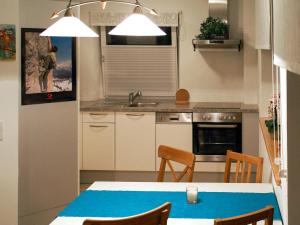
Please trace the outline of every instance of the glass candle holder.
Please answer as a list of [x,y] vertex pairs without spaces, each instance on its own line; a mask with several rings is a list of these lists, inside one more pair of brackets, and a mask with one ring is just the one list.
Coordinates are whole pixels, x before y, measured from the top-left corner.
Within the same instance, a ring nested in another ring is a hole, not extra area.
[[186,188],[187,202],[190,204],[195,204],[197,203],[198,193],[198,188],[194,186],[189,186]]

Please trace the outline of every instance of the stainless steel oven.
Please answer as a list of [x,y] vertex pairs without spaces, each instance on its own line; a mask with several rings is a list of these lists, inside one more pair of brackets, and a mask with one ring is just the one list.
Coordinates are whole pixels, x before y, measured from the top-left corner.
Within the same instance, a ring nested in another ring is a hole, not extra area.
[[242,113],[235,112],[217,113],[206,112],[204,113],[193,113],[193,151],[196,156],[196,161],[225,161],[226,150],[232,150],[238,152],[242,152]]

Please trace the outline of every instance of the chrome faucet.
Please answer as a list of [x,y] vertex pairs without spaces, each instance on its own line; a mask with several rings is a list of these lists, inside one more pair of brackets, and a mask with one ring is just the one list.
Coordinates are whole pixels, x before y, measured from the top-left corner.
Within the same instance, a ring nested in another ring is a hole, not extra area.
[[138,97],[142,96],[142,92],[139,90],[135,92],[130,92],[129,95],[129,106],[133,106],[134,104],[134,100]]

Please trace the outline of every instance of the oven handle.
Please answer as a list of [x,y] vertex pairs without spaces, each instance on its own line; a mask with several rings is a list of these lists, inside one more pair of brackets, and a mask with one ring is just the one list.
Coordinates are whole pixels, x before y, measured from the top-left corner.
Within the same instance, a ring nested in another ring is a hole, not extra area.
[[219,125],[221,124],[215,125],[201,124],[197,124],[197,127],[200,128],[237,128],[238,125],[228,125],[230,124],[224,125]]

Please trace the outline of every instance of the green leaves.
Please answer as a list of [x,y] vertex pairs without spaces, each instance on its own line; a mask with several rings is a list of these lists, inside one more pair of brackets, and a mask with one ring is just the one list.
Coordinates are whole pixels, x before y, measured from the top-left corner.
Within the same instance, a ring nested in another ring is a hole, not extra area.
[[205,40],[212,39],[228,39],[229,35],[229,26],[228,24],[224,22],[219,18],[208,17],[202,24],[201,22],[200,30],[200,34],[197,36],[195,36],[199,39]]
[[277,120],[269,119],[271,120],[267,120],[265,121],[266,127],[268,128],[268,132],[270,133],[274,133],[272,132],[277,131]]

